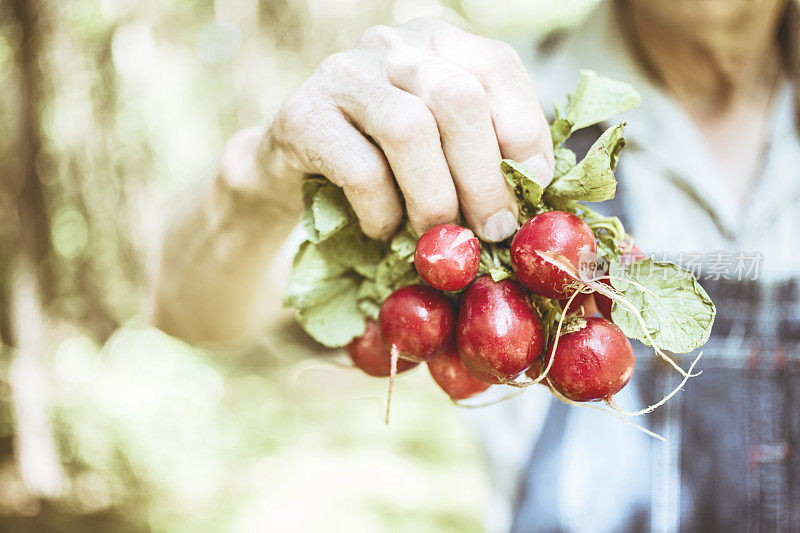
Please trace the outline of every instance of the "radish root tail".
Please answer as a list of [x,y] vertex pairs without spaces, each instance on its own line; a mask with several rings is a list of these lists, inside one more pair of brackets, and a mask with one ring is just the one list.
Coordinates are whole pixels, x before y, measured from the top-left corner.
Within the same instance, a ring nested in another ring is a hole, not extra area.
[[458,407],[463,408],[479,408],[491,406],[500,403],[518,396],[522,394],[525,390],[519,390],[494,400],[478,404],[471,404],[461,403],[465,400],[455,400],[451,399],[451,402]]
[[688,372],[678,386],[675,387],[670,393],[663,397],[660,401],[641,410],[630,412],[625,411],[618,406],[612,397],[607,399],[606,404],[613,410],[622,415],[630,417],[640,416],[649,413],[664,404],[682,389],[690,377],[698,376],[702,371],[692,375],[692,371],[704,352],[700,352],[694,360],[689,368]]
[[391,351],[390,372],[385,415],[385,424],[389,426],[390,416],[390,410],[394,382],[397,372],[397,366],[399,355],[397,348],[392,345]]
[[576,402],[565,397],[554,388],[548,379],[547,381],[550,389],[553,395],[563,402],[573,406],[584,407],[598,410],[616,417],[624,423],[646,434],[663,442],[667,440],[662,436],[644,427],[634,423],[624,416],[615,411],[605,409],[597,405],[586,403]]
[[292,387],[296,387],[300,386],[300,381],[307,372],[318,370],[328,370],[340,368],[350,370],[358,367],[353,364],[333,360],[323,359],[319,357],[311,357],[301,360],[291,366],[287,373],[286,382]]

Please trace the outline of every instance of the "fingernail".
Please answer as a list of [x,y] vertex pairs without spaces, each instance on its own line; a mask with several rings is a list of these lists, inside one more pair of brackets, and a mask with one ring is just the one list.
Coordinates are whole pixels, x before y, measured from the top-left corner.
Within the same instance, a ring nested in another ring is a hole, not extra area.
[[517,230],[517,220],[514,214],[508,209],[502,209],[490,217],[484,225],[482,233],[484,240],[491,242],[498,242],[508,238]]
[[554,170],[551,164],[547,160],[543,154],[538,154],[521,163],[531,171],[536,179],[543,188],[547,186],[552,181]]

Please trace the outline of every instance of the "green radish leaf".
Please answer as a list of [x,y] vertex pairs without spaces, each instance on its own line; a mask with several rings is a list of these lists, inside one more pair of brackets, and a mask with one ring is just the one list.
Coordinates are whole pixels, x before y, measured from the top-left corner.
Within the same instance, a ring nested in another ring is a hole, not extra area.
[[375,289],[381,302],[393,292],[398,289],[405,286],[422,282],[414,266],[414,253],[416,246],[417,238],[410,225],[406,224],[390,241],[389,250],[377,264],[375,274]]
[[321,253],[330,261],[353,269],[361,275],[374,280],[378,263],[384,255],[386,250],[386,244],[368,237],[362,233],[357,222],[353,222],[348,225],[317,245]]
[[299,308],[309,307],[334,296],[346,285],[341,279],[346,275],[348,268],[336,262],[330,261],[326,255],[322,253],[319,247],[307,241],[302,243],[294,259],[292,271],[286,288],[284,292],[284,305]]
[[551,127],[551,134],[554,146],[558,146],[566,140],[572,132],[604,121],[616,115],[634,108],[642,101],[638,93],[630,84],[600,76],[590,70],[581,70],[577,87],[575,91],[568,94],[566,104],[555,107],[556,118]]
[[623,136],[625,123],[620,123],[604,132],[591,147],[582,161],[561,176],[555,177],[546,190],[546,195],[571,200],[595,202],[607,200],[614,197],[616,189],[616,183],[614,172],[620,152],[626,143]]
[[309,178],[302,182],[301,188],[304,210],[301,216],[301,224],[307,236],[308,240],[315,242],[319,242],[319,233],[315,226],[312,208],[313,202],[317,192],[324,184],[326,180],[322,178]]
[[388,254],[378,265],[376,273],[376,289],[379,295],[381,301],[385,300],[391,293],[400,288],[409,285],[420,283],[421,279],[417,273],[413,263],[396,255]]
[[532,172],[523,165],[513,160],[505,159],[501,163],[501,169],[508,183],[514,191],[519,206],[520,218],[526,220],[534,215],[536,206],[540,201],[542,196],[543,190],[540,184],[535,178]]
[[419,238],[411,226],[410,222],[407,221],[402,227],[392,238],[390,242],[390,250],[394,253],[402,257],[411,257],[412,262],[415,251],[417,242]]
[[497,246],[496,250],[496,254],[500,264],[510,269],[511,267],[511,261],[510,248]]
[[375,282],[370,279],[364,279],[359,287],[357,295],[359,308],[365,315],[374,319],[377,319],[380,308],[381,301]]
[[367,317],[377,320],[379,313],[381,305],[370,299],[365,300],[359,300],[358,303],[359,308],[363,314]]
[[301,223],[311,242],[316,243],[322,242],[355,220],[355,216],[346,198],[342,189],[324,178],[309,178],[302,183],[302,193],[304,205],[304,212],[301,218]]
[[576,164],[576,154],[571,150],[560,146],[554,148],[555,167],[554,172],[554,179],[560,178],[572,169]]
[[558,301],[542,297],[535,294],[531,296],[531,302],[540,317],[545,335],[545,345],[549,344],[550,340],[554,337],[562,314],[562,308]]
[[621,252],[617,241],[613,237],[606,234],[601,235],[595,234],[597,242],[597,252],[600,259],[609,263],[617,260],[621,254]]
[[284,304],[295,308],[297,320],[314,339],[328,347],[342,346],[364,331],[365,316],[359,307],[357,298],[360,281],[360,277],[345,265],[330,260],[319,246],[307,241],[302,243],[294,260],[292,272],[284,296]]
[[358,298],[359,281],[358,276],[352,276],[341,278],[341,285],[335,297],[319,301],[316,305],[296,310],[296,318],[301,325],[315,340],[328,347],[340,347],[346,345],[354,338],[364,333],[365,329],[365,315],[360,308]]
[[485,243],[481,245],[479,274],[489,274],[495,282],[511,277],[513,274],[510,257],[510,249],[498,243]]
[[[553,146],[555,148],[562,144],[571,134],[574,130],[574,123],[568,119],[559,117],[554,120],[550,126],[550,129]],[[556,108],[556,116],[559,112],[557,106]]]
[[488,274],[489,274],[493,281],[498,282],[503,280],[512,276],[512,272],[504,267],[498,267],[496,268],[492,268],[488,270]]
[[[660,348],[677,353],[687,353],[701,346],[708,340],[716,313],[714,304],[691,272],[672,263],[655,261],[649,258],[633,263],[625,269],[615,262],[611,266],[611,285],[636,307],[650,330],[651,335]],[[637,318],[620,304],[614,303],[612,310],[612,321],[619,326],[627,336],[649,344]]]

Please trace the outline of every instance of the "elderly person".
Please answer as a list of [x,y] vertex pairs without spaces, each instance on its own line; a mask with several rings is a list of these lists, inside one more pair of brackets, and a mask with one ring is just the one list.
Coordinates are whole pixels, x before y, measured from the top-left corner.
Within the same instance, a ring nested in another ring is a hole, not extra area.
[[[629,114],[628,147],[618,169],[619,190],[612,206],[645,251],[703,255],[707,287],[720,312],[701,366],[707,371],[647,421],[669,440],[665,445],[586,409],[575,409],[551,400],[545,391],[531,391],[515,399],[468,414],[486,448],[494,490],[488,526],[495,531],[799,531],[800,527],[800,275],[797,229],[800,225],[800,142],[798,138],[798,4],[796,0],[608,0],[579,29],[545,44],[536,56],[524,60],[509,45],[467,33],[439,20],[419,19],[395,28],[370,27],[352,50],[332,55],[288,98],[270,127],[241,132],[227,144],[217,177],[171,225],[154,294],[154,320],[162,329],[195,342],[221,344],[246,340],[265,326],[279,332],[285,316],[277,310],[282,278],[267,273],[301,211],[299,184],[306,175],[322,174],[344,189],[366,235],[385,239],[397,228],[405,207],[416,231],[462,218],[486,241],[506,240],[516,230],[516,205],[499,169],[501,157],[522,161],[546,185],[553,174],[552,144],[541,102],[549,106],[573,86],[579,67],[631,83],[642,93],[643,106]],[[619,399],[629,405],[651,403],[675,385],[675,380],[640,351],[635,378]]]

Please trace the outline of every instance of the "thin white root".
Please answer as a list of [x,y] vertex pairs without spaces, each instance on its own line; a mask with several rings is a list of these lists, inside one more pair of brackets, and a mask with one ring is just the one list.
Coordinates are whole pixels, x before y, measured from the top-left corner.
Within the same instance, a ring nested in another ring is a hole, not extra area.
[[287,373],[286,381],[290,387],[295,387],[299,386],[300,379],[308,372],[319,370],[329,370],[339,368],[351,369],[356,368],[355,365],[337,361],[330,359],[325,359],[318,357],[310,357],[301,360],[291,366]]
[[612,410],[611,411],[594,404],[586,403],[576,402],[565,397],[556,390],[552,385],[548,379],[548,384],[551,391],[558,399],[567,404],[582,407],[592,408],[611,415],[617,418],[626,424],[652,437],[660,440],[666,443],[666,439],[660,435],[650,430],[632,422],[617,412]]
[[479,404],[470,404],[460,403],[464,400],[455,400],[451,399],[451,402],[455,405],[461,408],[479,408],[491,406],[505,401],[513,398],[522,394],[525,390],[520,390],[509,394],[497,399]]
[[385,412],[384,414],[385,407],[381,398],[374,396],[367,396],[363,397],[355,398],[354,401],[366,401],[374,404],[376,409],[377,415],[380,420],[385,422],[384,418]]
[[613,397],[606,400],[606,404],[613,410],[622,415],[631,417],[640,416],[649,413],[664,404],[683,388],[689,378],[696,376],[702,373],[702,370],[696,374],[691,373],[697,363],[701,357],[703,352],[701,351],[690,366],[688,372],[684,377],[680,384],[676,387],[668,394],[658,402],[646,408],[632,412],[623,411],[614,400]]
[[529,386],[536,384],[536,382],[532,380],[530,381],[524,382],[520,382],[513,380],[502,383],[505,385],[518,388],[526,388]]
[[385,415],[385,424],[389,425],[391,401],[394,381],[397,373],[397,364],[399,356],[398,349],[392,345],[391,352],[390,372]]
[[549,353],[548,363],[540,375],[530,382],[525,384],[527,386],[539,383],[545,379],[551,368],[555,357],[556,350],[558,346],[561,330],[567,314],[567,312],[574,299],[582,292],[584,292],[582,287],[575,290],[565,305],[556,331],[556,335],[554,339],[553,350],[546,350],[546,353]]

